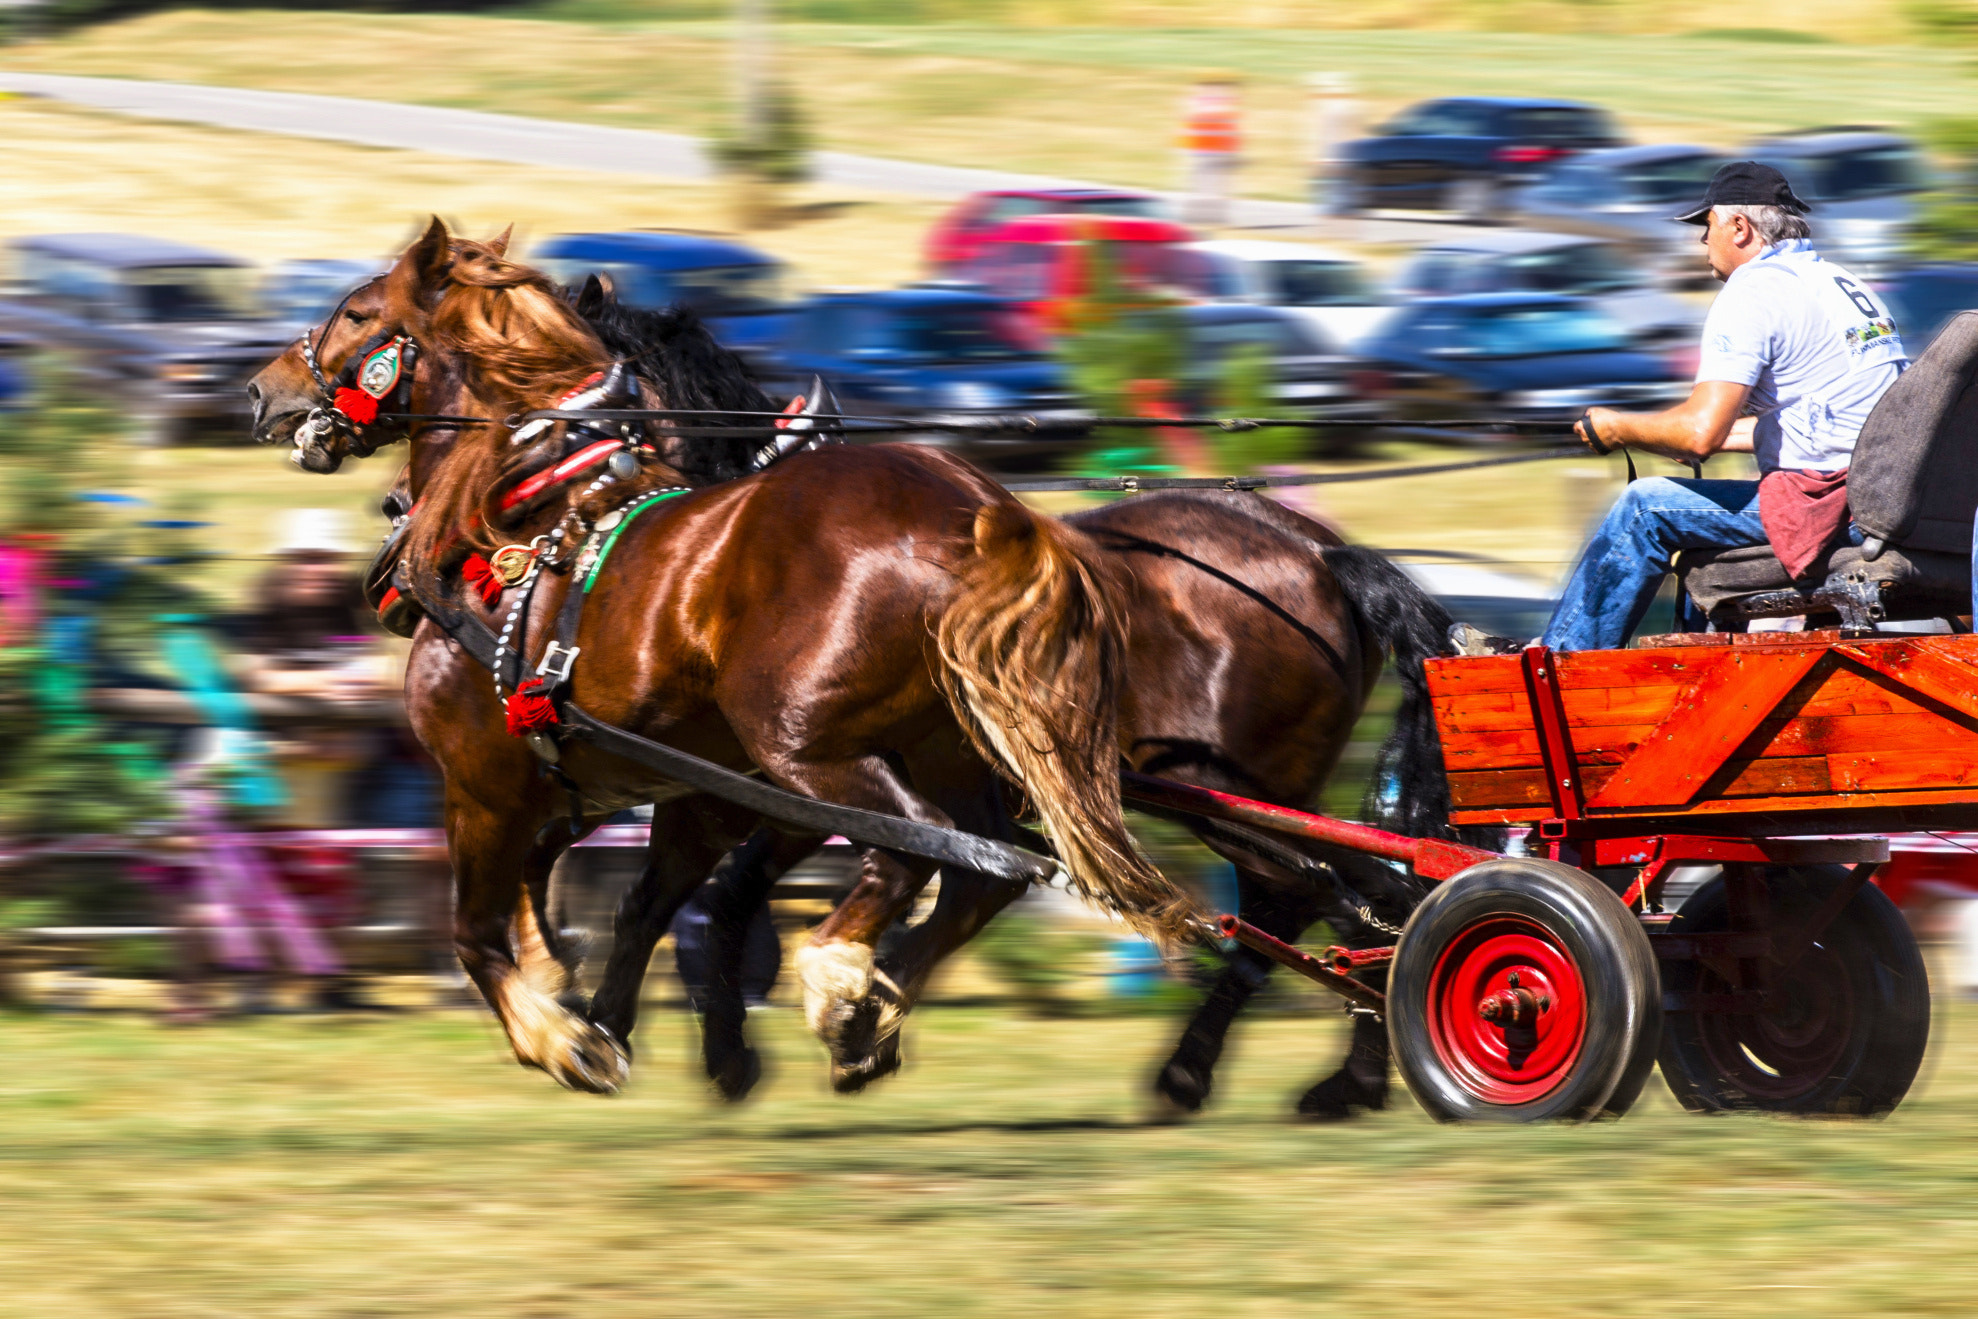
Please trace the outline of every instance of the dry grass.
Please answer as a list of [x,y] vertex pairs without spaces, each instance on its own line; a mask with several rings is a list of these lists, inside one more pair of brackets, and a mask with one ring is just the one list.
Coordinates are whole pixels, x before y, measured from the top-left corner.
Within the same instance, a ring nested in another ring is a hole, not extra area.
[[1274,1316],[1325,1311],[1378,1317],[1511,1313],[1534,1316],[1967,1314],[1978,1273],[1978,1157],[1967,1135],[1978,1070],[1966,1012],[1953,1010],[1931,1083],[1887,1123],[1850,1124],[1695,1118],[1678,1112],[1657,1082],[1626,1121],[1596,1128],[1455,1129],[1432,1126],[1411,1105],[1345,1129],[1287,1124],[1291,1098],[1338,1057],[1338,1017],[1253,1017],[1243,1024],[1210,1115],[1190,1127],[1140,1124],[1145,1075],[1179,1023],[1151,1017],[1041,1022],[979,1009],[929,1009],[911,1026],[909,1072],[856,1101],[824,1094],[821,1061],[787,1009],[753,1021],[780,1066],[748,1107],[717,1109],[690,1076],[686,1021],[667,1012],[649,1020],[632,1092],[611,1102],[568,1094],[508,1063],[488,1021],[457,1014],[368,1022],[291,1019],[186,1031],[126,1019],[0,1018],[8,1074],[0,1083],[0,1249],[8,1314],[191,1316],[764,1316]]
[[[1796,44],[1592,32],[1557,25],[1537,34],[1496,32],[1004,27],[788,24],[780,30],[783,66],[823,146],[872,154],[1163,187],[1176,183],[1172,138],[1179,94],[1204,67],[1240,69],[1249,80],[1244,191],[1281,198],[1302,195],[1309,124],[1302,78],[1318,68],[1351,73],[1371,119],[1427,94],[1553,94],[1608,104],[1639,138],[1733,144],[1759,131],[1863,118],[1909,126],[1969,109],[1968,56],[1954,49],[1893,45]],[[58,42],[0,52],[7,67],[331,93],[705,134],[722,125],[731,60],[724,27],[709,23],[602,25],[509,18],[181,11],[90,29]],[[1910,40],[1907,29],[1881,21],[1854,35],[1869,42]]]

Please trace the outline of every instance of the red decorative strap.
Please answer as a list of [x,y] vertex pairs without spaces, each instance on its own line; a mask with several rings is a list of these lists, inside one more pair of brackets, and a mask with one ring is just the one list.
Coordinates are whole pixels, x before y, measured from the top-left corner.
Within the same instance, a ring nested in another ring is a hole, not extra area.
[[786,419],[779,419],[774,424],[774,428],[780,430],[787,429],[790,425],[793,418],[803,412],[806,402],[805,395],[796,395],[782,410]]
[[479,554],[469,554],[462,567],[462,578],[478,592],[486,605],[493,605],[502,595],[505,585],[500,576],[496,574],[488,560]]
[[506,722],[509,735],[519,737],[560,722],[553,703],[547,695],[542,694],[546,684],[543,678],[531,678],[506,700]]
[[379,410],[379,400],[359,389],[343,387],[336,390],[333,401],[334,409],[342,413],[357,425],[368,425],[375,421]]
[[588,446],[554,466],[523,481],[503,496],[501,506],[503,511],[509,510],[541,493],[550,487],[567,480],[604,460],[612,453],[624,447],[623,440],[612,439],[598,442]]

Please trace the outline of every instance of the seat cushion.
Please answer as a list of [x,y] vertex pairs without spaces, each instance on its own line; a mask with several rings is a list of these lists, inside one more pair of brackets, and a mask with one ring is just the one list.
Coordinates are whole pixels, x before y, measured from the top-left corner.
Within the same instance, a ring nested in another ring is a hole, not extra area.
[[[1747,595],[1790,589],[1795,583],[1768,544],[1720,549],[1682,551],[1677,561],[1678,584],[1706,615],[1714,615],[1719,607]],[[1826,576],[1825,563],[1816,563],[1808,575],[1816,581]]]
[[[1889,618],[1960,616],[1971,611],[1971,564],[1965,556],[1891,546],[1871,561],[1860,547],[1843,544],[1834,549],[1799,583],[1803,590],[1809,582],[1822,582],[1831,575],[1858,572],[1881,586]],[[1677,569],[1681,586],[1708,616],[1718,617],[1718,611],[1748,596],[1791,590],[1795,585],[1768,545],[1682,552]]]

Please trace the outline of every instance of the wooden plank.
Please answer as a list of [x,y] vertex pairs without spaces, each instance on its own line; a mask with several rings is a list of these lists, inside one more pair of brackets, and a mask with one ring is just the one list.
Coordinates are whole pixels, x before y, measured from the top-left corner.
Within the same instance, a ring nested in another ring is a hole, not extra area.
[[[1530,767],[1542,764],[1536,731],[1528,727],[1523,729],[1445,734],[1442,740],[1445,768],[1452,772]],[[1644,740],[1652,736],[1659,724],[1642,724],[1574,731],[1575,739],[1584,743],[1575,747],[1575,762],[1580,767],[1618,764],[1632,755]]]
[[1677,807],[1685,805],[1827,654],[1824,648],[1766,650],[1734,648],[1727,650],[1688,650],[1677,653],[1710,656],[1713,663],[1677,704],[1670,716],[1587,805],[1594,809]]
[[1523,692],[1523,678],[1518,656],[1512,655],[1443,658],[1429,659],[1423,663],[1428,687],[1433,696],[1454,696],[1474,692]]
[[1713,669],[1722,655],[1718,649],[1685,648],[1659,651],[1606,650],[1556,653],[1562,688],[1569,690],[1647,686],[1688,686],[1700,675]]
[[1835,651],[1963,714],[1978,717],[1978,662],[1973,662],[1970,638],[1921,638],[1904,643],[1843,643],[1834,647]]
[[[1602,811],[1600,821],[1679,818],[1698,822],[1693,826],[1698,833],[1728,827],[1740,832],[1778,832],[1789,827],[1793,817],[1825,812],[1819,833],[1866,833],[1891,827],[1885,813],[1894,810],[1913,812],[1955,807],[1955,813],[1936,823],[1912,817],[1905,829],[1978,827],[1970,817],[1978,810],[1978,792],[1967,786],[1928,790],[1816,794],[1728,799],[1713,798],[1682,810]],[[1548,806],[1496,807],[1451,811],[1450,822],[1459,826],[1533,823],[1551,817]]]
[[1794,756],[1911,752],[1922,753],[1967,753],[1978,758],[1978,734],[1936,715],[1917,713],[1890,715],[1863,715],[1792,719],[1781,728],[1758,753],[1765,756]]
[[1837,755],[1828,758],[1834,790],[1854,792],[1880,792],[1911,789],[1931,789],[1978,785],[1978,755],[1880,751],[1872,753]]
[[[1825,756],[1732,762],[1737,771],[1718,795],[1727,798],[1785,795],[1803,793],[1829,794],[1833,791],[1829,763]],[[1550,804],[1543,767],[1449,774],[1452,803],[1459,810]],[[1581,780],[1589,792],[1596,794],[1617,771],[1616,766],[1593,766],[1581,771]],[[1974,769],[1974,781],[1978,781],[1978,769]]]
[[[1964,755],[1978,762],[1978,733],[1933,714],[1919,713],[1889,715],[1851,715],[1791,719],[1756,752],[1754,758],[1784,758],[1825,755],[1912,752]],[[1445,765],[1452,773],[1531,767],[1541,763],[1536,732],[1529,728],[1444,734]],[[1577,760],[1582,767],[1619,763],[1656,734],[1655,724],[1575,729]]]

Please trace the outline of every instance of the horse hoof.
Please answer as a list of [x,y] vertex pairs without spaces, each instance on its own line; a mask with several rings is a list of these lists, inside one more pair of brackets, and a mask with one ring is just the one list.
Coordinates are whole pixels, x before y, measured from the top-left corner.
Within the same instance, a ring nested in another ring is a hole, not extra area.
[[1213,1086],[1207,1074],[1171,1061],[1158,1074],[1153,1087],[1156,1099],[1167,1107],[1171,1116],[1178,1118],[1199,1114]]
[[585,1024],[568,1043],[559,1065],[551,1069],[556,1080],[567,1088],[582,1092],[606,1095],[618,1093],[629,1077],[630,1055],[609,1032],[598,1026]]
[[1386,1105],[1386,1084],[1368,1085],[1343,1072],[1320,1081],[1299,1099],[1296,1109],[1297,1116],[1304,1121],[1319,1123],[1346,1121],[1362,1113],[1383,1110]]
[[738,1103],[748,1096],[761,1078],[763,1071],[761,1056],[754,1048],[746,1046],[728,1055],[717,1067],[711,1069],[710,1078],[721,1098],[727,1103]]
[[902,1064],[902,1057],[897,1042],[897,1036],[889,1036],[872,1055],[849,1064],[837,1064],[832,1067],[831,1083],[834,1090],[841,1094],[853,1094],[859,1092],[872,1083],[898,1071]]

